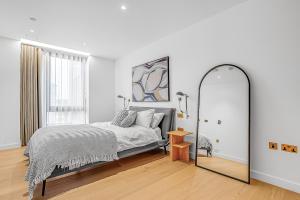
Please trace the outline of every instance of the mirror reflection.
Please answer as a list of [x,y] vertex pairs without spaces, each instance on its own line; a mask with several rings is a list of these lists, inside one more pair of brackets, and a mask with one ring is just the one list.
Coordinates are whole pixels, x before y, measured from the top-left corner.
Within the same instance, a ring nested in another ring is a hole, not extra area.
[[196,165],[240,180],[244,182],[249,182],[249,82],[245,73],[238,67],[231,65],[221,65],[212,69],[203,79],[200,87],[199,106],[199,113],[196,154],[197,156]]

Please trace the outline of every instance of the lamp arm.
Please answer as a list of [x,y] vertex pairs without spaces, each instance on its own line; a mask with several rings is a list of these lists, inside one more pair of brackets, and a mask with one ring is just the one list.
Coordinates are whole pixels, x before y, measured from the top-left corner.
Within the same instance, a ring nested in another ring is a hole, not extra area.
[[189,117],[188,110],[188,104],[187,100],[188,96],[186,94],[185,98],[186,104],[186,117],[188,118]]
[[181,97],[179,97],[178,100],[178,104],[180,112],[183,113],[182,109],[181,108]]
[[125,99],[125,108],[127,109],[129,106],[131,100],[130,99],[129,97],[127,100],[127,103]]

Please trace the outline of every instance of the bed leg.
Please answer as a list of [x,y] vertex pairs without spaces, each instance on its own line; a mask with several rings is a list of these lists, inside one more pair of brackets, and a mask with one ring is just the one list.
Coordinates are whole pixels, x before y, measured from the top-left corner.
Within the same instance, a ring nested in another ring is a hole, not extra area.
[[165,145],[164,148],[164,154],[167,155],[167,150]]
[[42,196],[44,196],[45,192],[46,180],[43,180],[42,192]]

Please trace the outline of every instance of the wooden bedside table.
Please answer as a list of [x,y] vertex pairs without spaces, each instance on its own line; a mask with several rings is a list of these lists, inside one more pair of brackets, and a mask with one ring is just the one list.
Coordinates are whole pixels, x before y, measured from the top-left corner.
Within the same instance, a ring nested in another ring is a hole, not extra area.
[[191,134],[190,132],[182,131],[170,131],[172,132],[168,132],[169,136],[170,146],[170,156],[172,160],[172,161],[179,160],[177,159],[182,160],[186,162],[189,162],[189,146],[192,144],[189,142],[185,142],[184,140],[184,136]]

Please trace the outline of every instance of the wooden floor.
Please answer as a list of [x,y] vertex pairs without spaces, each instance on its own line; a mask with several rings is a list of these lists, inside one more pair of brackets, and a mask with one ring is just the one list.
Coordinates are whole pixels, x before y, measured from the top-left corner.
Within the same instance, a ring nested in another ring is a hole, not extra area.
[[[185,163],[178,161],[173,162],[161,153],[156,151],[121,160],[107,165],[48,182],[45,197],[41,198],[41,186],[39,185],[35,192],[34,199],[54,199],[91,200],[95,199],[108,200],[122,199],[127,200],[150,200],[154,199],[159,200],[197,200],[201,199],[206,200],[300,200],[300,195],[271,185],[254,180],[249,185],[215,174],[206,170],[195,167],[193,163]],[[24,180],[24,176],[27,166],[26,158],[22,154],[24,149],[14,149],[16,150],[0,151],[0,200],[28,199],[27,185]]]
[[225,159],[217,157],[198,156],[197,161],[198,165],[221,173],[224,174],[246,181],[248,181],[248,165]]

